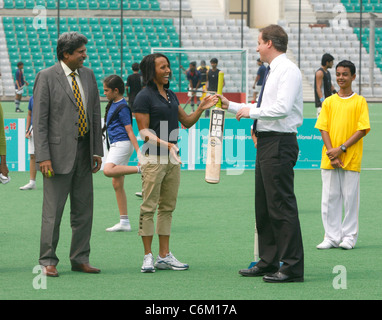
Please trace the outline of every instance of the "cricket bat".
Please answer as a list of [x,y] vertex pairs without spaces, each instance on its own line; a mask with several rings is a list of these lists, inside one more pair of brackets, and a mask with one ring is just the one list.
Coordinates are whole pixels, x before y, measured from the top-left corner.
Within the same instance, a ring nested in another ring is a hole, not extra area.
[[[207,149],[207,159],[205,173],[205,181],[212,184],[215,184],[219,183],[220,179],[221,164],[223,145],[224,124],[225,118],[225,111],[221,107],[221,100],[219,100],[214,109],[211,110],[209,131],[209,135]],[[224,73],[220,70],[218,77],[218,84],[217,93],[222,94],[223,87],[224,81]]]

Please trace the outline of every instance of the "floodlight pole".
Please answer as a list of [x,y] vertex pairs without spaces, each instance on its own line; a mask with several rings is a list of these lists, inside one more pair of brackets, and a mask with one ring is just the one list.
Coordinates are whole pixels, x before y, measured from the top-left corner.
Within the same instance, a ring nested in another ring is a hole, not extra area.
[[121,37],[120,41],[121,45],[121,51],[120,49],[121,55],[120,59],[121,58],[120,72],[121,78],[123,75],[123,0],[121,0],[121,12],[120,17],[121,33]]
[[60,0],[57,3],[57,23],[58,37],[59,39],[60,33]]
[[363,0],[360,0],[360,30],[359,49],[359,95],[363,94],[362,93],[361,75],[362,71],[362,29],[363,23],[362,19],[363,7]]
[[373,13],[370,12],[369,15],[370,15],[369,36],[369,76],[370,80],[371,94],[374,95],[374,75],[375,49],[375,18],[378,16]]
[[298,66],[300,70],[301,53],[300,50],[301,52],[301,0],[299,0],[299,12],[298,33]]
[[[182,0],[179,0],[179,48],[183,47],[182,46],[181,44],[182,36]],[[180,52],[179,55],[179,73],[178,84],[179,92],[181,92],[181,73],[182,75],[181,66],[181,60],[182,56]]]
[[244,44],[243,41],[244,33],[243,28],[244,20],[243,22],[244,16],[244,0],[241,0],[241,47],[242,49]]

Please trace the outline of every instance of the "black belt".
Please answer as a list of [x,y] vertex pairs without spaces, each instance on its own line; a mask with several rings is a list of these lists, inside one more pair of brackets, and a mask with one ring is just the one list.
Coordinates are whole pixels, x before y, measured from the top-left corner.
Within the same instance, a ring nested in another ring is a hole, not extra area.
[[84,141],[88,139],[90,136],[89,130],[84,136],[78,136],[78,139],[79,143],[80,141]]
[[255,131],[255,136],[258,137],[264,137],[281,136],[296,136],[296,133],[290,132],[273,132],[275,131],[263,132]]

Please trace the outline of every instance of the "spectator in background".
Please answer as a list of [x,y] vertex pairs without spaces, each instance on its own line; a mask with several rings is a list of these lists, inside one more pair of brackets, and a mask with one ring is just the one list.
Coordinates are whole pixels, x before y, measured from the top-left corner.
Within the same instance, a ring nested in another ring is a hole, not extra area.
[[191,107],[194,112],[194,97],[196,100],[196,102],[199,107],[200,101],[197,99],[195,90],[196,91],[201,85],[201,76],[200,72],[196,69],[196,62],[194,61],[189,64],[189,68],[187,72],[187,79],[189,82],[189,87],[191,95],[190,100],[191,98]]
[[138,93],[142,88],[142,77],[140,73],[139,72],[139,63],[133,63],[132,67],[133,73],[134,74],[129,75],[126,82],[126,94],[128,98],[129,107],[134,115],[134,102],[135,98]]
[[[220,71],[221,70],[217,68],[218,63],[218,59],[213,57],[210,61],[211,67],[208,71],[207,74],[207,81],[206,85],[208,93],[209,92],[217,92],[218,82],[218,76]],[[205,117],[208,118],[210,114],[210,110],[208,108],[205,112]]]
[[261,88],[263,84],[266,68],[260,58],[256,60],[259,67],[257,73],[257,74],[253,88],[254,90],[253,97],[253,101],[252,99],[251,103],[255,103],[257,94],[260,93]]
[[333,56],[327,53],[325,53],[322,57],[321,63],[321,67],[316,71],[315,76],[314,90],[315,92],[315,104],[317,112],[317,118],[321,111],[322,103],[325,99],[331,95],[336,92],[332,83],[330,73],[328,69],[332,68],[334,60]]
[[24,67],[24,63],[20,61],[20,62],[17,63],[17,68],[18,68],[15,75],[15,89],[16,93],[15,100],[15,111],[18,112],[22,112],[24,111],[20,109],[20,104],[24,90],[24,86],[29,84],[25,79],[23,67]]
[[32,123],[33,101],[33,95],[32,95],[29,101],[28,107],[28,111],[26,127],[27,128],[25,136],[28,141],[28,153],[30,156],[30,182],[25,185],[19,188],[21,190],[32,190],[36,188],[36,165],[34,152],[34,148],[33,127]]
[[[196,69],[200,72],[201,76],[201,86],[203,89],[203,91],[206,91],[207,87],[206,88],[207,79],[207,75],[209,68],[209,66],[206,66],[206,64],[205,60],[201,60],[200,66]],[[200,101],[204,98],[204,94],[203,96],[199,98]]]

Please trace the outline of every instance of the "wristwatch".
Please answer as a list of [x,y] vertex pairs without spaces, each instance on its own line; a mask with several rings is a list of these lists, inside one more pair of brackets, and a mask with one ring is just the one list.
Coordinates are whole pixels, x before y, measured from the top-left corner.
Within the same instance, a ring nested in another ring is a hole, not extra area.
[[340,147],[343,152],[346,152],[347,148],[343,143]]

